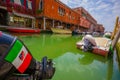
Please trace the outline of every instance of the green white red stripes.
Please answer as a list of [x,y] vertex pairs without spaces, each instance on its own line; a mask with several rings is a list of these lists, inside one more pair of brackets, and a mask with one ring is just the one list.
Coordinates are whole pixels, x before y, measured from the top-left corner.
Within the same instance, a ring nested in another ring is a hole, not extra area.
[[29,53],[22,43],[18,40],[17,40],[10,51],[9,52],[7,56],[6,55],[5,60],[13,64],[19,72],[24,73],[24,72],[28,67],[30,63],[32,58],[31,54],[29,54]]

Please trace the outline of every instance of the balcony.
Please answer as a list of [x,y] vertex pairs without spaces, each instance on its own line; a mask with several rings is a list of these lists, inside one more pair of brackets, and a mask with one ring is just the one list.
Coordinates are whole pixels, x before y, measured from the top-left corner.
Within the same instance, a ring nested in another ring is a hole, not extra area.
[[0,6],[6,7],[8,12],[13,12],[13,10],[16,12],[24,14],[33,15],[34,15],[33,11],[32,10],[27,8],[23,5],[23,6],[13,3],[12,2],[8,3],[4,1],[0,1]]

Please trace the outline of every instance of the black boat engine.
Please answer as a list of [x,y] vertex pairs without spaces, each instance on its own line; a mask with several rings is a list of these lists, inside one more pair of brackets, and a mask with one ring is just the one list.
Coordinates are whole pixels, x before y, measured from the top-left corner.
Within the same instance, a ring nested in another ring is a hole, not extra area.
[[45,58],[44,56],[41,62],[37,61],[32,55],[28,49],[21,40],[20,40],[16,37],[6,34],[0,31],[0,80],[35,80],[50,79],[52,78],[55,72],[55,67],[53,65],[53,61],[51,59],[47,59],[46,55]]

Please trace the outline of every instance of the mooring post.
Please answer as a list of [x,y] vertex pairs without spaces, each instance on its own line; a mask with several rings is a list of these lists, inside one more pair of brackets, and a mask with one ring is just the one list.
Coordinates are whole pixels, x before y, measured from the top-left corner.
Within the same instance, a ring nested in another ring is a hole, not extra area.
[[114,49],[120,37],[120,27],[119,29],[112,42],[112,45],[113,49]]

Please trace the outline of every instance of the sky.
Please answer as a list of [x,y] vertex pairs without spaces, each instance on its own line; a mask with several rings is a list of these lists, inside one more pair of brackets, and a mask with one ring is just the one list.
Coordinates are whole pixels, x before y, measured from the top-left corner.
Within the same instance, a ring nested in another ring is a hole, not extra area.
[[103,24],[104,28],[105,26],[105,31],[113,31],[116,19],[117,15],[118,16],[120,17],[120,0],[59,0],[61,1],[65,4],[71,8],[79,7],[83,7],[84,8],[92,15],[95,20],[97,20],[98,25],[99,24]]

